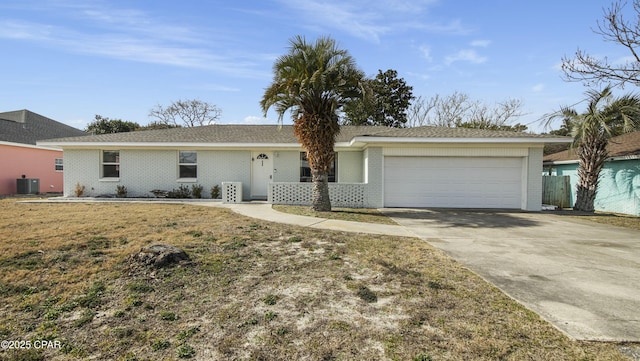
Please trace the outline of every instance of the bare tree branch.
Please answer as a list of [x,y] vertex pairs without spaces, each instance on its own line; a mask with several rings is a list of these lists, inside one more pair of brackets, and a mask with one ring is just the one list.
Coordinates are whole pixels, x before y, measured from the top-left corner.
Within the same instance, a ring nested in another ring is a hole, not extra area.
[[221,117],[221,110],[213,104],[198,100],[179,100],[174,102],[166,108],[161,105],[157,105],[149,111],[149,116],[158,119],[158,123],[168,124],[176,126],[181,126],[192,127],[213,124]]
[[610,8],[604,10],[604,20],[598,22],[597,28],[594,32],[602,37],[604,41],[611,42],[621,45],[629,51],[632,59],[620,64],[613,64],[607,57],[599,58],[594,57],[579,48],[572,59],[566,56],[562,58],[562,68],[565,81],[582,82],[589,86],[595,86],[603,84],[609,84],[622,87],[627,84],[640,85],[640,58],[638,51],[640,44],[640,0],[633,0],[633,7],[636,17],[635,22],[629,22],[622,15],[626,3],[618,1],[614,2]]

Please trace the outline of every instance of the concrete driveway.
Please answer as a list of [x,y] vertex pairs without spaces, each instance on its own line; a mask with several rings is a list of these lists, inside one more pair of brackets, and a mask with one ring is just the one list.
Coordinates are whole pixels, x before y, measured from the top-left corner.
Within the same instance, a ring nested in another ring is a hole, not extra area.
[[626,229],[598,224],[555,213],[537,213],[461,210],[384,209],[384,213],[434,246],[441,249],[573,338],[581,340],[622,341],[640,341],[640,232]]

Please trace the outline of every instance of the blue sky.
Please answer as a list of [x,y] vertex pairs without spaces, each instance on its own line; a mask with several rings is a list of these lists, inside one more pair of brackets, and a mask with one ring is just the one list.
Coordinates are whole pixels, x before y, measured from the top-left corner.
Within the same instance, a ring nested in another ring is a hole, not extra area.
[[489,104],[512,98],[523,100],[525,115],[518,122],[529,123],[532,130],[540,129],[537,121],[542,115],[584,99],[585,86],[563,81],[560,70],[561,58],[574,53],[578,47],[596,56],[606,56],[615,61],[628,56],[621,47],[603,41],[593,30],[603,18],[603,8],[611,6],[609,1],[559,0],[518,1],[508,0],[333,0],[209,1],[17,0],[0,2],[0,66],[1,72],[0,111],[27,109],[81,129],[94,119],[94,114],[147,124],[149,110],[158,104],[165,105],[180,99],[198,99],[212,103],[222,109],[221,123],[276,123],[277,116],[270,112],[265,119],[258,105],[264,90],[272,80],[272,64],[278,56],[286,53],[289,39],[300,34],[311,40],[327,35],[337,40],[341,48],[347,49],[367,75],[374,76],[379,70],[394,69],[413,89],[414,95],[429,98],[437,94],[444,96],[459,92]]

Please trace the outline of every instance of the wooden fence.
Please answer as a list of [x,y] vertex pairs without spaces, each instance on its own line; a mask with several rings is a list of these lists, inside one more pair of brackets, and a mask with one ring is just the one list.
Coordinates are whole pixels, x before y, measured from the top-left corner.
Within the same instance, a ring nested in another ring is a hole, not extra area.
[[570,178],[569,176],[543,176],[543,195],[542,200],[543,204],[554,205],[563,208],[568,208],[572,207],[570,200],[571,193]]

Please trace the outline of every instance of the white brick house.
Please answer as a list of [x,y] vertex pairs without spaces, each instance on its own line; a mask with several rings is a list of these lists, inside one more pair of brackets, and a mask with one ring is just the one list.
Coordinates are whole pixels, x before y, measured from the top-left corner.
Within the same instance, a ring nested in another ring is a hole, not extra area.
[[[569,142],[567,138],[519,133],[471,129],[428,127],[397,129],[382,127],[343,126],[335,144],[335,170],[329,183],[333,206],[368,207],[442,207],[465,208],[509,208],[535,211],[541,209],[541,180],[543,147],[545,143]],[[272,203],[305,204],[310,202],[310,175],[303,150],[293,135],[291,126],[261,125],[213,125],[201,127],[169,129],[97,135],[41,141],[39,145],[64,149],[64,195],[73,196],[76,183],[85,186],[85,195],[92,196],[115,193],[117,185],[127,186],[129,196],[152,196],[150,191],[156,189],[170,190],[183,185],[202,184],[206,197],[212,186],[230,182],[241,187],[242,200],[267,199]]]

